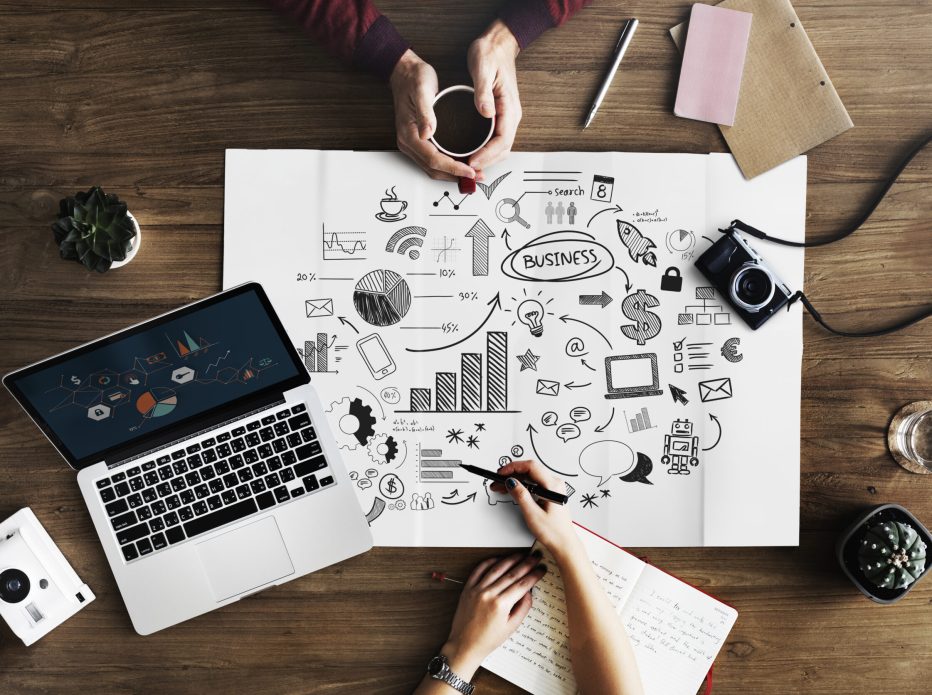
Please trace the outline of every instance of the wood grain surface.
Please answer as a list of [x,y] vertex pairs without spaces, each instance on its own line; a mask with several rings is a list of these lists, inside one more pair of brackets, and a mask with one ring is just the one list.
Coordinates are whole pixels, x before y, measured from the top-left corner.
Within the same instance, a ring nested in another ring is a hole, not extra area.
[[[220,289],[224,148],[391,149],[394,142],[389,88],[345,69],[257,0],[31,0],[26,3],[0,0],[0,368],[2,373]],[[148,638],[134,634],[72,474],[5,391],[0,397],[0,519],[29,504],[99,599],[29,650],[0,629],[0,693],[409,693],[445,635],[458,598],[456,589],[428,581],[431,569],[462,575],[489,552],[479,549],[379,549]],[[891,415],[903,404],[932,395],[932,320],[890,338],[842,341],[805,320],[802,404],[802,530],[799,548],[637,549],[651,561],[735,606],[741,615],[715,667],[716,694],[920,692],[932,681],[932,579],[924,582],[899,604],[885,608],[867,601],[844,579],[832,556],[839,530],[867,506],[895,500],[932,526],[932,478],[900,470],[886,451],[884,433]],[[679,57],[666,31],[689,15],[687,1],[597,1],[563,28],[546,34],[518,58],[524,116],[516,150],[725,151],[716,127],[672,116]],[[796,8],[856,127],[809,153],[808,236],[817,239],[852,220],[932,122],[932,0],[798,0]],[[844,328],[893,322],[932,302],[931,152],[916,160],[866,226],[849,240],[807,252],[805,289],[826,318]],[[49,229],[59,198],[95,183],[122,195],[141,223],[146,238],[140,256],[126,268],[101,276],[60,260]],[[447,85],[465,79],[465,49],[494,15],[497,1],[384,1],[381,6]],[[623,18],[636,15],[642,24],[594,125],[583,133],[577,127],[600,80]],[[490,673],[481,672],[478,693],[513,693],[517,689]]]

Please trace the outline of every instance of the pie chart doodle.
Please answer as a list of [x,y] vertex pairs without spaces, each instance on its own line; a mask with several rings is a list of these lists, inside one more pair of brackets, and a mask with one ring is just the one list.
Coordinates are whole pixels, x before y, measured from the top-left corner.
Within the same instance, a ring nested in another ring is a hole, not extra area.
[[153,388],[140,395],[136,402],[136,409],[146,418],[155,418],[164,416],[172,412],[178,403],[177,395],[172,389],[164,388]]
[[362,319],[375,326],[389,326],[397,323],[409,312],[412,297],[409,286],[401,276],[390,270],[375,270],[363,276],[357,283],[353,295],[354,306]]

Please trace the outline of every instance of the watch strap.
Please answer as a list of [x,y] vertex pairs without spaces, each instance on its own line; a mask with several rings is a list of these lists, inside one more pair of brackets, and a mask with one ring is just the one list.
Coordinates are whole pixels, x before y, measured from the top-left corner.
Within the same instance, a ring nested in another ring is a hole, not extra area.
[[474,685],[466,681],[453,672],[448,663],[447,658],[441,655],[438,658],[442,660],[442,666],[440,670],[437,674],[430,674],[432,678],[442,681],[464,695],[473,695],[475,689]]

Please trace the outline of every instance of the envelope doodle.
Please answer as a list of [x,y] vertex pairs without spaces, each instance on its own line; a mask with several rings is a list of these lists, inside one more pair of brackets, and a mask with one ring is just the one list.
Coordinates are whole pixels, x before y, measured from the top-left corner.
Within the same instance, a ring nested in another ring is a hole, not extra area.
[[728,399],[732,398],[732,383],[730,378],[722,378],[698,382],[700,396],[701,402],[710,402]]
[[333,316],[333,299],[329,298],[325,299],[311,299],[305,301],[306,314],[307,318],[324,317]]

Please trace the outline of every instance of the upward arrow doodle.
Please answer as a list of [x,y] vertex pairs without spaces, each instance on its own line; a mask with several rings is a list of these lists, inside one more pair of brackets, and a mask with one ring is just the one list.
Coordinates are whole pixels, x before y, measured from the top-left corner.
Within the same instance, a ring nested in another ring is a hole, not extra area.
[[473,276],[488,276],[489,244],[489,239],[495,235],[485,222],[479,218],[465,235],[465,236],[472,239],[472,272]]

